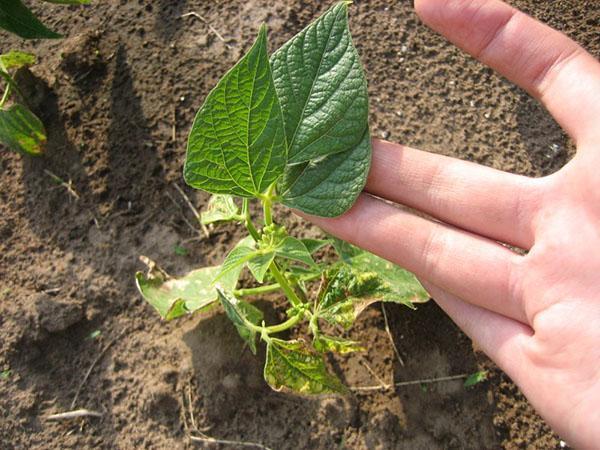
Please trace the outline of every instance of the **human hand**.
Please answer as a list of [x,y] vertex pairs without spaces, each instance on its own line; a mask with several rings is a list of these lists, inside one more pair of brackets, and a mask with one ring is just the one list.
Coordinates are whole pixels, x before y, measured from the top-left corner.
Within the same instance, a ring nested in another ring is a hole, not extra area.
[[[577,156],[561,170],[547,178],[531,179],[381,141],[375,141],[372,167],[365,190],[351,211],[336,219],[309,218],[324,230],[409,269],[418,276],[435,300],[474,341],[512,378],[543,417],[570,445],[589,448],[600,443],[600,174],[600,63],[569,38],[497,0],[416,0],[416,8],[423,21],[486,64],[492,67],[540,100],[577,144]],[[389,201],[411,207],[434,218],[428,219],[390,205]],[[515,253],[502,243],[526,250],[526,254]]]

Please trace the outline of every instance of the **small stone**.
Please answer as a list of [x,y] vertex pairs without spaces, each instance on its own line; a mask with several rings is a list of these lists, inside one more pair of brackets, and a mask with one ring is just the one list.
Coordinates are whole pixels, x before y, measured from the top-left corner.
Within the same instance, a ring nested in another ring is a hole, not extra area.
[[390,136],[390,132],[388,131],[383,131],[381,134],[382,138],[384,139],[388,139]]

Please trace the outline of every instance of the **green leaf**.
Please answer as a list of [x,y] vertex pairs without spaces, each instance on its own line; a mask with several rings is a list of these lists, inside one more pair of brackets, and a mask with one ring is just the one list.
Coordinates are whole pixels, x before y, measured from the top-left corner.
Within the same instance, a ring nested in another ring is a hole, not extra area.
[[247,54],[224,76],[208,97],[196,117],[189,137],[184,174],[185,180],[190,186],[214,193],[230,194],[245,197],[255,197],[265,192],[283,172],[287,156],[287,151],[282,112],[276,92],[267,53],[267,28],[263,26],[255,43]]
[[238,299],[219,288],[217,288],[219,299],[228,317],[233,323],[242,339],[248,344],[253,354],[256,354],[256,331],[247,324],[258,325],[263,319],[263,315],[261,311],[249,303]]
[[352,258],[367,252],[347,242],[332,236],[332,243],[336,251],[343,261],[350,264]]
[[486,380],[487,378],[487,371],[479,371],[472,374],[465,380],[464,385],[465,388],[470,387]]
[[265,253],[257,249],[245,244],[238,244],[226,257],[222,265],[220,270],[214,279],[213,284],[220,280],[228,274],[236,271],[240,271],[245,264],[256,258],[263,256]]
[[289,151],[288,156],[289,164],[303,163],[353,148],[362,141],[367,128],[368,104],[367,84],[357,51],[354,47],[348,25],[348,3],[341,1],[281,47],[271,58],[274,80],[284,113],[285,127]]
[[11,374],[11,370],[9,369],[8,369],[0,372],[0,379],[7,379],[9,378]]
[[263,283],[266,274],[270,266],[274,259],[275,255],[272,251],[267,253],[259,255],[247,262],[247,266],[255,278],[259,283]]
[[371,154],[370,134],[368,128],[368,96],[366,79],[348,27],[347,8],[349,3],[341,1],[283,46],[271,58],[275,83],[284,113],[288,146],[288,163],[284,175],[278,184],[278,193],[283,204],[310,214],[328,217],[338,216],[350,208],[364,187],[370,166]]
[[365,351],[365,348],[355,341],[344,339],[344,338],[328,336],[319,334],[313,341],[313,345],[316,350],[323,353],[328,352],[335,352],[341,354],[345,354],[360,351]]
[[299,240],[303,241],[302,242],[306,247],[310,254],[312,254],[316,252],[326,245],[330,244],[331,242],[330,240],[326,239],[318,239],[304,238]]
[[304,342],[298,340],[288,341],[272,338],[267,342],[267,353],[264,371],[264,378],[273,389],[278,391],[286,388],[299,393],[310,394],[346,393],[347,389],[336,376],[328,372],[322,357],[312,352]]
[[30,111],[25,107],[19,104],[15,104],[6,110],[0,110],[0,141],[15,151],[32,156],[37,156],[42,154],[47,140],[45,129],[41,121]]
[[95,330],[88,335],[88,339],[92,340],[97,338],[98,337],[102,334],[102,331],[100,330]]
[[308,249],[302,241],[293,237],[287,236],[275,247],[275,252],[277,256],[292,260],[298,261],[313,267],[316,265]]
[[174,253],[179,256],[186,256],[190,253],[189,252],[185,247],[179,245],[175,245],[173,251],[174,249]]
[[[152,261],[145,257],[141,257],[142,261],[149,267],[146,275],[140,272],[136,273],[136,284],[143,297],[156,309],[163,319],[169,320],[192,313],[205,307],[216,301],[218,297],[216,289],[212,284],[213,279],[220,270],[220,266],[207,267],[192,271],[180,278],[173,278],[160,268]],[[231,272],[221,280],[221,286],[230,290],[235,289],[240,270]]]
[[36,64],[37,60],[36,56],[32,54],[24,52],[10,50],[8,53],[0,55],[0,68],[3,68],[4,70],[19,69],[19,68]]
[[217,222],[222,222],[239,221],[243,220],[238,207],[235,203],[234,198],[229,195],[218,194],[211,196],[205,210],[200,213],[200,221],[203,226]]
[[0,27],[21,37],[27,39],[41,39],[45,38],[50,39],[60,38],[62,36],[46,28],[20,0],[2,0],[0,3]]
[[281,198],[281,202],[287,206],[315,215],[325,217],[336,217],[344,213],[353,205],[365,186],[371,162],[371,144],[370,135],[367,129],[364,135],[363,140],[355,147],[344,152],[332,155],[320,160],[288,167],[278,186]]

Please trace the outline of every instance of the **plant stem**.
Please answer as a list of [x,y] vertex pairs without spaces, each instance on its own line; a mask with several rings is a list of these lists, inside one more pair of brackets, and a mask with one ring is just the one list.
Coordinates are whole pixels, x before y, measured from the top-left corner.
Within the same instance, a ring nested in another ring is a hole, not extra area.
[[270,226],[273,222],[272,217],[271,200],[269,199],[265,199],[262,201],[263,205],[264,221],[266,226]]
[[278,268],[277,264],[273,261],[270,266],[269,269],[271,273],[281,288],[285,293],[290,302],[294,306],[298,306],[302,304],[302,302],[288,282],[288,281]]
[[[282,287],[277,283],[267,285],[251,288],[245,288],[236,290],[233,292],[235,296],[240,297],[244,297],[262,294],[279,290]],[[322,274],[318,273],[300,277],[300,281],[310,281],[319,278]]]
[[243,200],[243,207],[242,209],[245,220],[244,222],[246,227],[253,239],[257,242],[260,240],[260,235],[256,229],[251,219],[249,209],[249,201],[246,197]]
[[295,325],[304,317],[304,313],[299,313],[290,318],[284,322],[277,325],[269,326],[259,326],[245,320],[245,325],[249,328],[258,333],[262,335],[266,334],[267,335],[281,332],[293,327]]
[[241,297],[250,296],[276,291],[281,288],[279,284],[272,284],[252,288],[238,289],[233,292],[236,297]]
[[10,94],[11,88],[11,87],[8,83],[7,85],[2,98],[0,101],[0,109],[2,109],[8,98]]

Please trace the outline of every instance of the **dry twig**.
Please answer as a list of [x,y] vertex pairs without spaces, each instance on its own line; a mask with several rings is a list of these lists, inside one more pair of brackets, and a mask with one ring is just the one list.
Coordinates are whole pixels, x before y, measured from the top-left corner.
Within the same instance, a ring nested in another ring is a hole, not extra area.
[[444,377],[423,379],[399,382],[392,384],[388,384],[369,386],[365,386],[349,387],[353,391],[366,391],[389,390],[395,387],[400,387],[414,385],[429,384],[450,381],[463,379],[467,378],[470,374],[460,374],[458,375],[448,376]]
[[65,420],[84,417],[97,417],[99,418],[103,416],[103,414],[99,412],[85,409],[76,410],[45,416],[45,420],[54,420],[58,421],[61,420]]
[[73,186],[72,179],[66,182],[61,178],[49,170],[44,168],[44,172],[56,183],[60,186],[64,187],[67,191],[75,200],[79,200],[80,198],[79,194],[76,191]]
[[381,308],[383,315],[385,327],[385,330],[388,336],[394,352],[399,362],[401,367],[402,367],[406,366],[401,356],[392,336],[390,329],[387,315],[385,307],[383,301],[381,304]]
[[201,223],[201,216],[199,212],[195,207],[185,192],[177,183],[173,183],[173,185],[182,197],[185,202],[192,212],[197,221],[201,226],[204,233],[206,237],[209,237],[209,232],[206,226]]
[[74,408],[80,394],[91,373],[96,365],[104,356],[111,346],[125,334],[126,330],[125,330],[115,338],[108,343],[93,361],[88,370],[84,376],[78,388],[71,404],[71,409]]
[[182,15],[179,17],[183,18],[191,16],[196,18],[203,22],[205,24],[206,24],[210,31],[211,31],[215,34],[217,38],[223,42],[227,48],[231,48],[231,46],[227,43],[225,39],[205,18],[199,14],[195,12],[190,12]]

